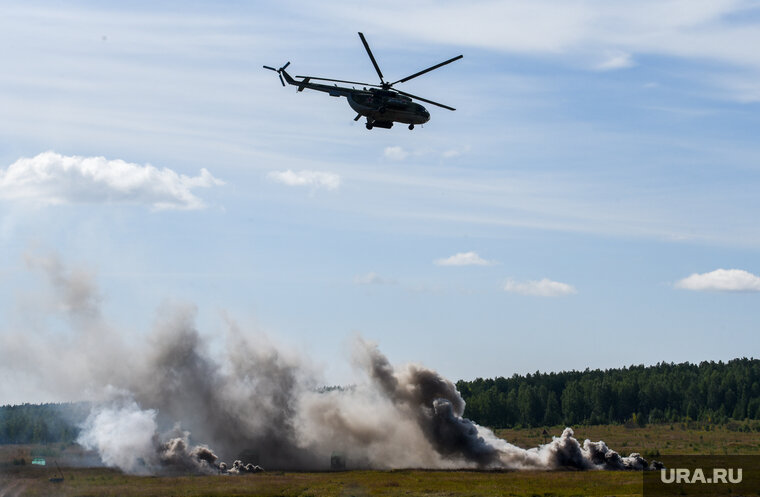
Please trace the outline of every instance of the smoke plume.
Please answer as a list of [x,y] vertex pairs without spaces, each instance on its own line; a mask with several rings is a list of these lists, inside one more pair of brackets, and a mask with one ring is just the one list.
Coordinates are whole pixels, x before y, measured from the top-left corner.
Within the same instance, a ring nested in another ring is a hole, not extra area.
[[[255,472],[262,469],[329,470],[332,456],[338,453],[348,468],[361,468],[608,469],[645,469],[648,463],[636,453],[624,458],[601,442],[578,441],[569,427],[547,444],[527,450],[513,445],[466,418],[466,404],[452,382],[432,370],[416,364],[393,366],[376,345],[356,337],[352,357],[357,373],[353,388],[319,390],[319,373],[307,359],[275,345],[260,333],[248,332],[228,318],[225,337],[205,337],[196,329],[194,306],[174,306],[162,309],[151,332],[131,341],[102,317],[98,290],[90,279],[67,269],[55,259],[31,264],[46,273],[54,294],[64,306],[51,306],[68,316],[67,340],[55,339],[60,330],[41,333],[40,340],[31,340],[22,333],[3,335],[13,347],[0,349],[0,364],[20,368],[38,353],[47,359],[47,374],[36,378],[37,388],[86,394],[93,403],[91,413],[81,427],[80,445],[97,452],[103,464],[136,474]],[[221,353],[215,346],[221,338],[227,345]],[[72,364],[83,364],[72,372]]]

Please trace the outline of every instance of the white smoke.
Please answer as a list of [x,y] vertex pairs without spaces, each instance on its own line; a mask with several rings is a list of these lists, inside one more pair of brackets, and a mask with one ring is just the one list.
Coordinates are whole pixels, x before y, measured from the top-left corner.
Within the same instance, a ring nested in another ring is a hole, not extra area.
[[170,432],[163,436],[159,435],[155,409],[142,410],[133,399],[128,401],[116,401],[110,405],[94,407],[83,425],[78,441],[84,448],[97,451],[103,463],[108,466],[117,467],[128,473],[145,475],[167,470],[189,470],[193,472],[215,472],[217,456],[205,445],[192,446],[189,442],[189,432],[182,431],[178,425]]
[[134,474],[149,474],[151,469],[155,464],[156,453],[155,448],[155,438],[158,428],[155,419],[157,414],[155,410],[143,410],[132,400],[126,405],[119,407],[115,406],[94,408],[84,424],[78,442],[84,447],[98,452],[104,464],[120,468],[126,472]]
[[[228,320],[226,352],[213,354],[212,338],[202,336],[196,327],[194,306],[166,308],[147,339],[125,341],[115,327],[105,325],[94,284],[83,285],[58,263],[34,265],[46,271],[52,286],[64,301],[81,302],[65,309],[77,318],[70,320],[69,340],[55,342],[56,354],[47,353],[46,375],[40,378],[40,384],[67,373],[76,360],[84,364],[80,372],[69,379],[67,385],[73,389],[78,381],[94,402],[92,411],[82,427],[79,443],[97,452],[103,463],[137,475],[174,472],[256,471],[256,464],[268,469],[315,470],[328,469],[333,452],[344,454],[348,468],[401,468],[584,469],[642,469],[647,463],[635,454],[624,459],[601,442],[578,442],[570,429],[541,447],[525,450],[498,438],[493,432],[465,418],[466,405],[453,383],[431,370],[415,364],[394,367],[375,345],[357,337],[352,359],[359,372],[351,389],[318,390],[319,373],[307,359],[270,343],[263,335],[248,332]],[[50,347],[50,343],[23,341],[31,355]],[[0,370],[10,364],[7,349],[0,349]],[[227,461],[240,460],[230,466],[218,462],[217,454]],[[72,284],[77,287],[76,299],[71,299]],[[23,367],[24,361],[14,360],[14,367]]]

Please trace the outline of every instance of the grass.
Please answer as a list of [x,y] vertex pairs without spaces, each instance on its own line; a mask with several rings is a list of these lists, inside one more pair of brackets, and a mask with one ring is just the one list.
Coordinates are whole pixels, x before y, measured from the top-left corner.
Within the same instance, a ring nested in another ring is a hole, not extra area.
[[[0,446],[0,495],[9,496],[141,496],[225,497],[260,496],[296,497],[433,496],[447,497],[484,496],[567,497],[592,496],[640,496],[642,492],[642,476],[637,472],[519,471],[486,472],[468,471],[425,471],[421,470],[318,472],[271,472],[240,476],[203,476],[147,477],[125,475],[114,469],[63,466],[65,482],[56,484],[47,480],[55,474],[55,468],[30,466],[32,452],[37,453],[42,447],[22,446]],[[664,424],[639,428],[627,428],[623,426],[597,426],[579,427],[574,431],[579,439],[605,440],[609,446],[622,453],[635,452],[646,454],[760,454],[760,432],[742,432],[730,426],[708,427]],[[498,434],[512,443],[524,447],[532,447],[543,441],[542,429],[497,430]],[[64,460],[86,462],[85,455],[75,447],[48,446],[47,450],[56,452]],[[12,459],[26,458],[27,465],[13,465]],[[553,434],[560,434],[562,427],[554,427],[546,430]]]
[[141,477],[124,475],[117,471],[103,468],[65,469],[66,479],[63,483],[54,484],[47,481],[48,474],[43,469],[23,467],[4,474],[22,490],[25,496],[45,496],[53,494],[64,496],[144,496],[148,497],[195,496],[329,497],[399,496],[542,496],[636,496],[641,494],[641,474],[629,472],[497,472],[407,470],[399,471],[361,471],[306,473],[275,472],[240,476]]

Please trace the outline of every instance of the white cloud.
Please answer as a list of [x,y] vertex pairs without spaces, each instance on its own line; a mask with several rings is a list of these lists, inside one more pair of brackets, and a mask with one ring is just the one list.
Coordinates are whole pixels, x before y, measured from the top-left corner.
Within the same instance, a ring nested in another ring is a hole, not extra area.
[[553,281],[546,278],[537,281],[533,280],[522,282],[518,282],[511,279],[505,283],[504,290],[508,292],[524,295],[546,297],[554,297],[572,295],[577,293],[576,288],[569,284]]
[[485,266],[494,264],[494,261],[488,261],[480,257],[476,252],[470,251],[471,252],[458,253],[447,258],[442,258],[434,260],[434,264],[441,266],[461,266],[476,265]]
[[440,156],[446,159],[457,157],[467,152],[470,150],[470,146],[468,144],[467,146],[454,148],[444,151]]
[[603,61],[595,66],[596,69],[602,71],[612,70],[632,67],[634,64],[631,54],[623,52],[613,52],[606,54],[607,56]]
[[357,285],[378,285],[395,284],[396,280],[385,278],[374,272],[370,272],[362,275],[358,275],[354,277],[354,283]]
[[88,203],[120,203],[147,204],[156,209],[199,209],[205,207],[205,203],[190,191],[195,188],[205,188],[224,184],[224,182],[215,178],[205,169],[201,169],[199,176],[191,177],[180,174],[168,168],[159,169],[149,164],[141,165],[118,160],[109,160],[103,157],[64,156],[51,151],[29,158],[21,158],[4,170],[0,169],[0,198],[11,200],[32,200],[47,204]]
[[322,188],[330,190],[335,190],[339,188],[342,180],[338,174],[319,171],[304,170],[296,172],[289,169],[285,171],[273,171],[267,174],[268,178],[276,182],[284,184],[288,186],[308,186],[315,189]]
[[682,279],[675,283],[675,287],[683,289],[698,291],[716,291],[739,292],[760,292],[760,277],[746,271],[737,269],[718,269],[711,272],[700,274],[695,273],[686,278]]
[[401,161],[405,159],[409,154],[406,150],[399,146],[393,146],[384,148],[384,156],[390,160]]

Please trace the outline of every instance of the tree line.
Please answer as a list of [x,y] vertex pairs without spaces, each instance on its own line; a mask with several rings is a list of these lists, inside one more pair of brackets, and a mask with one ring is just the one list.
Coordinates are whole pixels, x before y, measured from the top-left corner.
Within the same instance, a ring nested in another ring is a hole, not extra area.
[[[460,380],[456,385],[466,402],[465,416],[482,425],[497,428],[590,424],[634,423],[639,424],[693,420],[708,423],[726,423],[729,419],[742,420],[749,419],[760,420],[760,360],[743,358],[725,362],[703,362],[699,364],[660,363],[654,366],[634,366],[618,369],[541,373],[468,381]],[[87,418],[90,407],[88,403],[64,403],[60,404],[25,404],[0,406],[0,444],[69,443],[77,439],[80,424]]]
[[50,403],[46,404],[35,404],[7,405],[0,407],[0,444],[25,444],[70,443],[76,440],[79,433],[78,425],[85,420],[89,411],[89,405],[85,403]]
[[480,424],[496,428],[547,426],[558,425],[632,423],[641,424],[694,420],[720,424],[729,420],[760,419],[760,360],[743,358],[724,362],[702,362],[698,364],[659,363],[654,366],[632,366],[618,369],[541,373],[468,381],[460,380],[456,385],[466,402],[465,416]]

